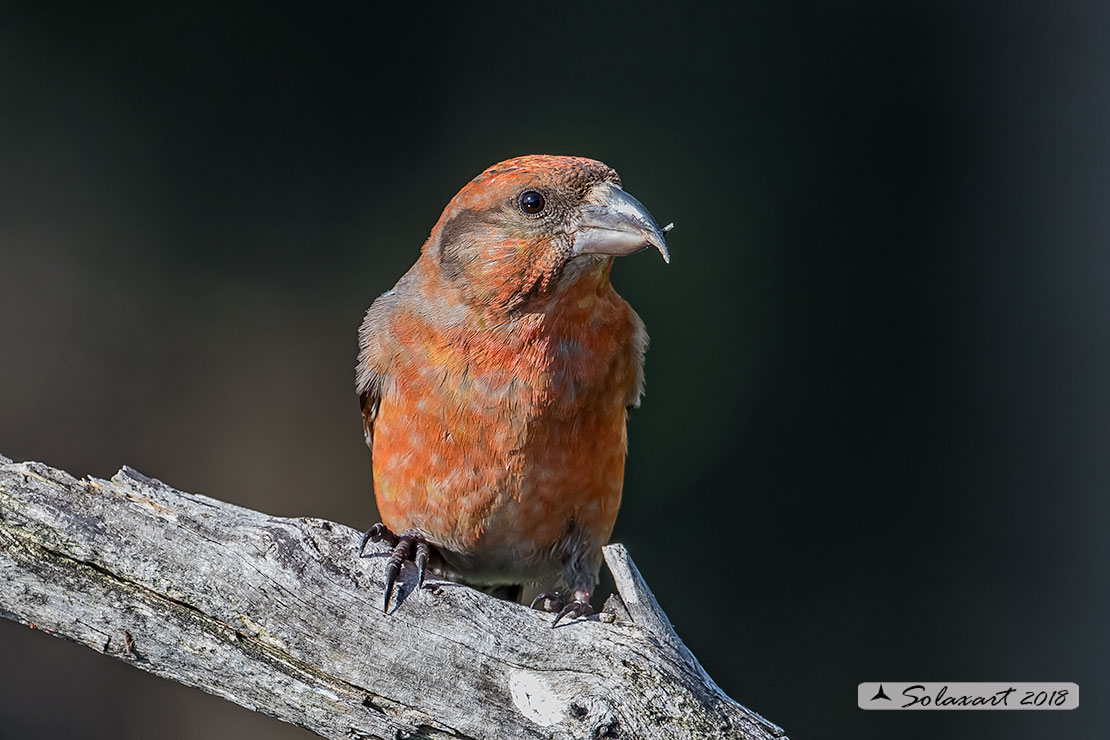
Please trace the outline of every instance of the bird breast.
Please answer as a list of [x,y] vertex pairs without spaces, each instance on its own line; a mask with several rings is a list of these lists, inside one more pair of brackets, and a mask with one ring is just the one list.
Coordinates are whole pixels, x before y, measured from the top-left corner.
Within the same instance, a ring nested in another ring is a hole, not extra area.
[[625,419],[629,398],[636,395],[642,359],[642,327],[627,303],[605,282],[604,289],[568,290],[556,306],[489,328],[466,321],[445,329],[414,311],[397,310],[389,327],[395,343],[389,390],[383,394],[375,428],[373,448],[375,490],[383,521],[398,532],[413,526],[423,532],[464,570],[488,570],[511,576],[551,569],[556,551],[569,536],[599,546],[610,536],[620,499],[626,450]]

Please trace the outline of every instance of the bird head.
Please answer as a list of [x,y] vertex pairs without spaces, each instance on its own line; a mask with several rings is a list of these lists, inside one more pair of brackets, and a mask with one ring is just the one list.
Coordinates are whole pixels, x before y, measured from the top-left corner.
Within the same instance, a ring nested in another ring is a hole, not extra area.
[[605,281],[613,257],[631,254],[652,246],[669,262],[663,230],[640,202],[624,191],[616,171],[597,161],[581,157],[534,155],[511,159],[491,166],[466,185],[448,204],[425,245],[423,257],[443,282],[456,286],[470,303],[496,309],[517,309],[533,301],[549,299],[567,285],[590,275]]

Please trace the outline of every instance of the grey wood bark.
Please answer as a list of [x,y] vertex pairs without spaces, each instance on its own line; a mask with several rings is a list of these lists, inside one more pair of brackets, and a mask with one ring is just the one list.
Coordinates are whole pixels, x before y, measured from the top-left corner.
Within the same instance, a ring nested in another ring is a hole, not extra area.
[[551,625],[551,616],[434,578],[426,588],[415,589],[415,574],[406,566],[400,581],[401,593],[387,616],[380,611],[386,549],[372,544],[365,559],[357,557],[358,531],[315,518],[279,518],[173,488],[125,467],[111,480],[81,480],[36,462],[14,463],[0,455],[0,615],[74,641],[168,679],[198,688],[329,738],[737,738],[759,740],[784,737],[783,730],[725,696],[678,638],[622,545],[609,545],[604,553],[619,590],[598,618]]

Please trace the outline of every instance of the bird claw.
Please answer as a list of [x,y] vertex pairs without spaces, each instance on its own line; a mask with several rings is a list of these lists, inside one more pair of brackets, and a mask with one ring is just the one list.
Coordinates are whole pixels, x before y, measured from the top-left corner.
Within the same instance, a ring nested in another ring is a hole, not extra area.
[[394,533],[382,523],[377,523],[364,533],[360,543],[359,556],[363,558],[365,548],[368,542],[385,541],[392,549],[386,568],[386,580],[383,604],[383,613],[388,613],[389,602],[403,565],[406,561],[415,563],[418,570],[418,587],[423,586],[428,563],[431,553],[431,547],[422,534],[412,528],[400,535]]
[[565,605],[559,612],[552,624],[552,628],[558,625],[559,621],[566,617],[589,617],[595,613],[590,603],[576,600]]
[[539,608],[544,611],[554,613],[562,610],[565,604],[565,600],[562,594],[557,591],[539,593],[531,602],[530,607],[534,609]]
[[398,537],[382,523],[378,522],[365,532],[361,539],[359,549],[359,556],[364,558],[364,550],[369,541],[384,541],[392,547],[396,546]]
[[565,617],[587,617],[593,615],[594,611],[589,602],[577,599],[567,603],[561,593],[557,591],[539,593],[531,603],[531,608],[540,608],[546,612],[558,613],[552,625],[554,628]]

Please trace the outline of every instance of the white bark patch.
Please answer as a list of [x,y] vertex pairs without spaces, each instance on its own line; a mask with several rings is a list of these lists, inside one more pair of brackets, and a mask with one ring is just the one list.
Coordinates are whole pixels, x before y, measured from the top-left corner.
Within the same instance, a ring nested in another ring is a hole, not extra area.
[[513,703],[523,715],[540,726],[548,727],[561,721],[567,716],[566,709],[568,702],[557,695],[548,680],[540,673],[519,669],[511,669],[509,676],[509,689]]

